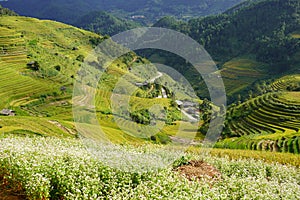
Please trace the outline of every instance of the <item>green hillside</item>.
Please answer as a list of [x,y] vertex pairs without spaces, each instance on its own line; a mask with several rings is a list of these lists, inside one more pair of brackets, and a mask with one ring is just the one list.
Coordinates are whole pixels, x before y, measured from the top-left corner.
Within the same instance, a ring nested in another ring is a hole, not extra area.
[[[198,99],[184,78],[175,73],[168,75],[166,70],[148,60],[172,66],[186,76],[201,98],[206,96],[205,84],[189,63],[174,54],[160,51],[129,52],[119,56],[120,46],[107,36],[103,36],[58,22],[18,16],[9,10],[0,8],[0,199],[22,200],[91,199],[230,199],[300,199],[300,75],[299,71],[300,53],[299,0],[278,0],[256,1],[252,0],[240,5],[221,15],[184,22],[168,17],[159,22],[161,26],[168,26],[193,36],[207,48],[216,60],[231,102],[226,111],[225,105],[215,106],[207,99]],[[96,12],[82,21],[84,28],[100,33],[104,31],[112,34],[128,28],[131,24],[102,12]],[[52,10],[54,1],[40,1],[39,5],[57,15],[72,1],[61,1],[62,5],[55,5],[59,10]],[[135,0],[120,1],[110,3],[125,3],[132,9],[139,8]],[[209,125],[216,130],[224,130],[219,136],[216,132],[205,138]],[[219,137],[214,149],[210,148],[210,138]],[[85,6],[90,1],[74,1],[74,6]],[[218,118],[224,118],[224,124],[216,124]],[[155,4],[167,6],[160,0],[154,0]],[[199,0],[192,0],[185,3],[194,5]],[[209,3],[208,8],[217,1],[201,1]],[[227,4],[226,0],[219,0],[220,5]],[[37,1],[27,0],[28,6]],[[173,0],[176,9],[180,2]],[[185,10],[179,6],[174,12]],[[216,74],[204,74],[209,78]],[[108,59],[118,57],[110,63]],[[101,48],[94,48],[102,43]],[[262,19],[269,20],[270,25]],[[36,10],[42,13],[46,10]]]
[[11,10],[10,10],[6,8],[3,8],[0,4],[0,16],[17,16],[17,14]]
[[[220,69],[223,73],[225,84],[230,102],[236,101],[238,95],[247,96],[249,90],[252,90],[257,80],[266,80],[275,77],[279,77],[285,73],[293,74],[298,72],[299,64],[299,39],[298,34],[299,28],[299,2],[294,0],[268,0],[266,1],[257,1],[244,3],[234,9],[219,15],[192,19],[187,22],[177,21],[169,17],[164,18],[157,22],[154,26],[170,28],[180,31],[189,35],[205,47],[217,64]],[[201,89],[205,84],[200,80],[201,87],[198,87],[199,81],[189,74],[194,74],[190,67],[185,65],[189,70],[183,69],[184,72],[188,71],[186,75],[190,82],[192,82],[200,96],[208,96],[207,91]],[[179,70],[183,68],[184,62],[177,59],[179,64],[171,66]],[[168,63],[174,63],[174,56],[165,62]],[[241,69],[245,69],[248,65],[248,73]],[[238,85],[240,88],[233,88],[232,85]]]
[[[177,23],[181,26],[175,26],[173,21],[167,20],[164,25],[176,27],[186,27],[183,31],[187,31],[192,37],[202,43],[217,62],[225,84],[227,94],[231,103],[228,110],[222,138],[215,146],[221,148],[263,150],[296,153],[300,153],[299,136],[300,125],[299,88],[299,41],[298,33],[299,27],[299,18],[298,7],[300,6],[298,1],[269,0],[244,3],[221,15],[191,20],[187,24]],[[200,88],[204,88],[206,84],[200,81]],[[204,131],[207,123],[201,129]],[[206,94],[201,91],[200,95]]]
[[138,22],[145,24],[151,24],[160,18],[167,15],[172,15],[182,19],[187,19],[198,16],[204,16],[212,14],[220,13],[233,6],[243,1],[244,0],[191,0],[187,1],[177,0],[138,0],[140,1],[132,0],[118,0],[114,1],[106,0],[84,0],[86,1],[76,0],[71,1],[59,0],[44,1],[36,0],[11,0],[0,2],[1,5],[17,12],[22,15],[46,19],[50,19],[73,24],[81,17],[93,11],[108,11],[119,17],[129,19],[131,18]]
[[[0,117],[1,133],[19,133],[24,134],[28,133],[33,134],[71,136],[76,134],[71,123],[71,105],[70,103],[73,78],[80,64],[76,59],[79,55],[86,55],[92,48],[90,41],[91,38],[100,37],[95,34],[91,33],[69,26],[57,22],[45,21],[24,17],[6,16],[0,18],[0,78],[0,84],[1,98],[0,109],[8,108],[16,111],[16,117]],[[53,113],[49,113],[42,110],[37,110],[35,107],[42,104],[49,109]],[[60,91],[63,86],[67,88],[66,92]],[[30,61],[35,64],[29,65]],[[73,50],[75,46],[77,50]]]
[[101,35],[114,35],[121,32],[135,28],[136,28],[141,25],[131,20],[126,20],[118,18],[106,12],[100,11],[94,11],[96,12],[91,12],[81,17],[78,21],[73,24],[77,26],[93,32],[97,33]]
[[[99,35],[57,22],[24,17],[6,16],[0,18],[0,93],[1,98],[0,109],[9,109],[14,110],[19,122],[14,125],[15,117],[2,116],[0,122],[2,133],[11,133],[47,135],[78,135],[73,126],[72,101],[73,84],[77,76],[77,72],[83,61],[95,46],[104,39]],[[145,75],[144,79],[129,71],[142,63],[147,65],[148,61],[139,57],[132,52],[118,59],[105,70],[96,89],[96,111],[103,129],[111,141],[120,142],[138,142],[142,141],[123,132],[113,119],[110,97],[119,78],[127,74],[130,80],[129,85],[135,85],[132,81],[142,82],[157,76],[157,69],[153,66],[147,71],[140,72],[142,77]],[[152,83],[142,88],[137,88],[130,100],[130,115],[132,119],[127,120],[128,116],[122,116],[122,128],[132,130],[132,124],[127,121],[134,119],[142,127],[150,123],[149,109],[155,104],[161,104],[168,114],[166,120],[167,126],[158,133],[157,137],[151,139],[159,142],[169,143],[170,139],[165,135],[172,135],[179,127],[170,125],[171,123],[181,119],[181,114],[171,102],[171,91],[167,90],[168,99],[160,99],[156,98],[161,94],[161,86]],[[182,87],[168,76],[164,76],[158,81],[179,87]],[[149,135],[143,139],[150,140],[150,134],[156,130],[150,127],[145,129],[144,135]],[[38,123],[34,126],[26,126],[27,122],[36,119]],[[178,92],[181,98],[187,98],[186,94]],[[120,95],[127,96],[120,91]],[[87,84],[91,81],[87,79]]]
[[300,104],[300,75],[295,75],[291,76],[287,76],[277,80],[268,86],[269,93],[253,98],[251,98],[247,101],[238,105],[233,104],[228,111],[227,115],[225,128],[223,138],[229,138],[218,143],[216,147],[237,148],[259,150],[265,150],[296,153],[300,153]]

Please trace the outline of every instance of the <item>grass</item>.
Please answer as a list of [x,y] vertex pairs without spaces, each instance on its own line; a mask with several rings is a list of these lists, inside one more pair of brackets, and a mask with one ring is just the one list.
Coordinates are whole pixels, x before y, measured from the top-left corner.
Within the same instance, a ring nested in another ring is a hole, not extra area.
[[299,105],[300,103],[300,92],[288,92],[290,93],[285,93],[281,96],[282,98],[280,99],[283,99],[292,103],[296,105]]
[[[269,67],[264,63],[255,61],[255,57],[254,59],[250,54],[249,56],[233,58],[233,59],[228,61],[223,64],[220,64],[219,71],[225,87],[227,96],[230,100],[235,99],[240,94],[241,96],[246,95],[247,90],[252,87],[252,85],[258,80],[268,78],[268,74],[266,70]],[[194,83],[200,85],[196,87],[200,89],[198,92],[200,96],[209,96],[208,94],[207,87],[204,81],[200,81],[200,83]],[[220,87],[217,85],[212,85],[215,87]]]
[[278,79],[279,80],[274,81],[271,85],[271,88],[275,91],[283,91],[287,90],[287,88],[292,86],[295,85],[299,84],[300,80],[300,75],[298,74],[294,74],[292,75],[288,75]]
[[213,149],[209,152],[212,156],[223,157],[227,157],[232,160],[243,159],[249,159],[249,158],[257,160],[263,160],[264,162],[271,163],[279,163],[285,165],[290,165],[298,167],[300,167],[300,156],[295,154],[289,153],[272,152],[260,151],[243,150],[239,150],[235,149],[236,150],[228,149]]
[[300,32],[298,31],[294,32],[291,34],[292,37],[297,39],[300,38]]
[[[26,103],[32,99],[28,97],[33,97],[58,91],[61,85],[70,84],[71,80],[70,76],[74,75],[74,71],[78,68],[78,64],[75,60],[76,56],[83,54],[86,55],[92,49],[88,39],[91,37],[97,37],[96,35],[61,23],[49,21],[43,21],[31,18],[23,17],[0,17],[1,28],[0,37],[0,65],[1,77],[0,90],[2,96],[1,107],[6,107],[10,105],[14,106],[13,102],[29,98],[28,101],[22,101]],[[38,61],[43,71],[35,72],[28,70],[26,64],[31,60]],[[61,65],[61,72],[57,74],[53,68],[53,66]],[[78,47],[77,51],[72,50],[73,47]],[[51,72],[58,75],[50,75]],[[50,74],[42,74],[46,72]]]
[[[283,165],[291,166],[300,167],[300,155],[295,154],[291,153],[273,152],[263,151],[245,150],[241,149],[227,149],[213,148],[208,150],[209,154],[212,156],[222,158],[229,158],[230,160],[249,159],[254,159],[258,161],[262,161],[268,163],[279,163]],[[189,153],[198,155],[203,153],[206,152],[206,149],[200,148],[196,146],[192,146],[187,149],[188,154]]]
[[47,119],[36,117],[27,117],[23,116],[19,117],[15,116],[16,117],[0,117],[0,127],[1,125],[0,132],[2,134],[21,134],[25,133],[25,135],[35,135],[50,136],[54,136],[62,138],[63,137],[73,137],[75,136],[71,134],[66,131],[63,130],[56,125],[52,124],[49,119]]

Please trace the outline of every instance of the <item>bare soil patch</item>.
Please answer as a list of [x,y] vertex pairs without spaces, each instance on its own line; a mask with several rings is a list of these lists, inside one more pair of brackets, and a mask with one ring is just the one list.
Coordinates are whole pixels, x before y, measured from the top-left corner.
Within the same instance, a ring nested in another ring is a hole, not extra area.
[[17,194],[14,192],[8,189],[6,189],[2,187],[0,187],[0,200],[25,200],[26,198],[26,196],[22,194]]
[[197,180],[206,179],[210,179],[217,180],[221,178],[221,174],[219,170],[207,163],[203,161],[199,161],[193,160],[187,164],[179,167],[174,170],[178,172],[180,172],[179,173],[187,178],[187,179],[192,180],[196,179]]

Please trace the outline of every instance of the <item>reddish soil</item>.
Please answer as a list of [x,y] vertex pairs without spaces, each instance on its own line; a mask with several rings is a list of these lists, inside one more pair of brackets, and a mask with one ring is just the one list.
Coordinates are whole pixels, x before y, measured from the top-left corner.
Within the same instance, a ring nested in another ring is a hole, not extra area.
[[3,177],[3,175],[0,175],[0,200],[25,200],[26,198],[26,197],[22,191],[21,189],[17,190],[12,190],[11,188],[7,187],[8,184]]
[[181,166],[175,169],[175,171],[177,171],[182,175],[186,177],[187,179],[192,180],[197,179],[195,180],[206,179],[210,179],[217,180],[221,178],[221,173],[215,168],[207,163],[203,161],[198,161],[192,160],[194,161],[191,161],[186,165]]
[[14,192],[7,189],[5,189],[1,187],[0,188],[0,200],[24,200],[27,198],[24,195],[16,194]]

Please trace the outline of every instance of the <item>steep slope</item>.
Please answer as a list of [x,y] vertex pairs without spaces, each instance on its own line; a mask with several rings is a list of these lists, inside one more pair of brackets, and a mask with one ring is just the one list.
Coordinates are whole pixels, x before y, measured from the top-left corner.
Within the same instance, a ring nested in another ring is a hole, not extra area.
[[[91,52],[96,45],[103,41],[105,37],[61,23],[47,20],[40,20],[26,17],[2,16],[0,20],[0,93],[1,100],[0,105],[0,110],[5,109],[16,111],[10,114],[17,116],[0,116],[0,123],[1,133],[30,134],[64,136],[73,136],[77,134],[74,128],[72,108],[72,101],[73,89],[75,78],[83,71],[78,71],[84,60]],[[95,105],[100,124],[110,140],[116,142],[140,142],[144,140],[129,135],[121,130],[114,120],[112,113],[111,96],[117,82],[120,77],[127,75],[129,79],[128,84],[135,87],[135,91],[130,97],[130,110],[124,110],[124,115],[120,115],[123,128],[132,130],[133,126],[145,128],[142,134],[149,134],[157,132],[158,136],[151,139],[160,142],[169,143],[170,139],[166,136],[167,132],[163,129],[156,132],[156,127],[147,126],[151,123],[150,109],[153,105],[160,104],[168,114],[165,120],[167,124],[168,134],[176,133],[177,126],[168,126],[173,122],[181,119],[181,114],[171,99],[171,91],[164,89],[168,98],[159,99],[158,95],[162,95],[162,87],[155,81],[159,78],[161,82],[179,86],[173,79],[165,75],[158,75],[156,67],[152,65],[148,65],[148,73],[144,70],[135,72],[135,67],[150,63],[132,52],[116,59],[113,63],[100,73],[101,78],[97,87],[90,83],[97,76],[92,73],[85,77],[81,82],[86,82],[86,90],[96,89]],[[96,71],[103,66],[98,64],[102,58],[102,53],[87,61],[92,72]],[[135,84],[146,80],[154,80],[141,87],[136,87]],[[114,92],[121,96],[129,96],[121,90]],[[186,98],[186,94],[181,93],[182,98]],[[143,139],[150,140],[150,136]],[[138,125],[130,122],[135,121]],[[87,98],[83,96],[82,101]]]
[[[239,9],[229,11],[224,14],[202,18],[193,19],[188,22],[178,21],[171,18],[164,18],[157,22],[154,26],[171,28],[186,33],[203,45],[217,63],[222,71],[228,93],[232,102],[236,98],[237,94],[242,92],[243,96],[247,95],[247,91],[251,90],[256,81],[266,79],[286,73],[292,73],[297,72],[300,64],[299,59],[299,38],[297,34],[299,29],[299,14],[300,2],[296,0],[265,0],[241,5]],[[179,62],[178,66],[173,67],[180,69],[185,62]],[[199,91],[200,96],[207,96],[206,92]],[[238,85],[241,87],[234,89],[230,85]],[[244,70],[237,70],[235,69],[248,68],[246,74]],[[192,79],[189,80],[196,85],[200,85]],[[204,83],[200,82],[201,88],[203,88]],[[226,71],[235,73],[227,73]]]
[[115,1],[105,0],[85,0],[87,1],[77,0],[73,1],[67,0],[54,0],[50,1],[30,0],[22,1],[24,0],[10,0],[8,1],[0,2],[0,4],[17,12],[22,15],[31,16],[41,18],[52,19],[68,23],[74,23],[82,16],[96,10],[109,11],[113,12],[116,16],[129,18],[133,16],[138,21],[145,23],[152,23],[166,15],[172,15],[182,19],[194,16],[202,16],[219,13],[244,0],[188,0],[190,1],[172,0],[127,0],[128,1],[120,0]]
[[0,16],[15,16],[18,15],[14,12],[6,8],[3,8],[0,4]]
[[140,25],[130,20],[126,20],[115,17],[112,15],[108,13],[101,11],[95,11],[81,17],[78,21],[73,24],[76,26],[103,35],[114,35],[121,32],[135,28],[139,26]]
[[[86,55],[92,48],[90,41],[91,38],[100,38],[95,34],[59,23],[48,21],[42,21],[31,18],[11,16],[2,16],[0,19],[0,81],[0,90],[1,98],[0,109],[8,108],[14,110],[17,116],[13,117],[1,117],[0,123],[1,133],[14,133],[23,134],[27,133],[43,135],[70,136],[76,134],[73,130],[71,122],[64,121],[71,119],[70,111],[72,106],[69,101],[71,97],[72,76],[81,63],[75,59],[80,55]],[[35,110],[34,105],[38,105],[43,103],[48,106],[48,110],[52,110],[52,114]],[[66,88],[66,92],[61,90],[62,86]],[[78,50],[72,50],[75,46]],[[43,118],[47,116],[50,118]]]
[[218,143],[216,147],[235,148],[241,148],[259,150],[263,149],[265,150],[296,153],[300,153],[300,89],[300,75],[285,76],[279,79],[261,89],[267,93],[254,98],[252,97],[247,101],[238,105],[232,105],[229,109],[227,115],[223,138],[230,138]]

